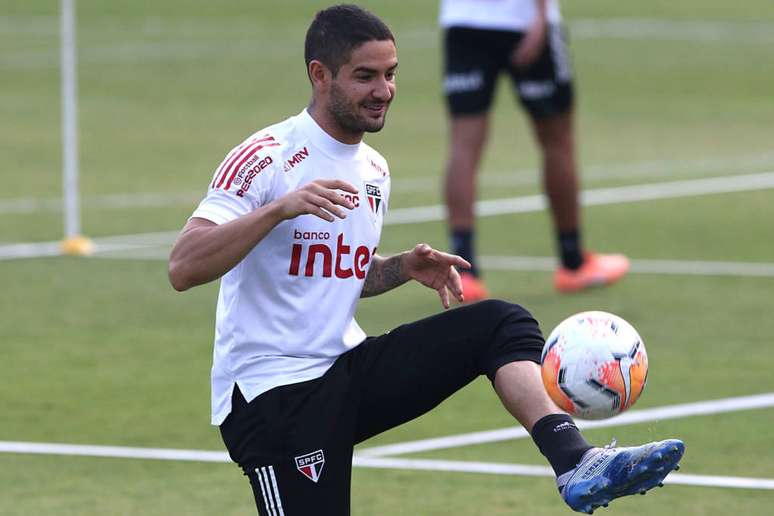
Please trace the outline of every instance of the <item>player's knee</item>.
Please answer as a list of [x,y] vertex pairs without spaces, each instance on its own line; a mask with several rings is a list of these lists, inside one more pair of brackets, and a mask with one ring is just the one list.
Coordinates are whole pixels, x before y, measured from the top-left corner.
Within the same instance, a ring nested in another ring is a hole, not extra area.
[[513,361],[528,361],[539,362],[544,340],[538,323],[529,311],[520,305],[500,300],[489,300],[478,303],[479,309],[487,314],[490,334],[483,357],[483,368],[487,375],[492,379],[497,369],[506,363]]
[[475,307],[481,314],[483,319],[488,320],[490,324],[499,326],[508,321],[525,321],[528,325],[530,321],[536,325],[538,324],[527,309],[520,305],[497,299],[488,299],[470,306]]

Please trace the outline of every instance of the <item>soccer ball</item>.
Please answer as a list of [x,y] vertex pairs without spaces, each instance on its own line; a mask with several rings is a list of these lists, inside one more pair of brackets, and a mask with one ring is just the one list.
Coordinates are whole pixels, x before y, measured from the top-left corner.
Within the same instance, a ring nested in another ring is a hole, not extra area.
[[614,416],[630,408],[640,396],[646,384],[648,368],[648,360],[643,340],[634,328],[625,320],[615,315],[599,311],[589,311],[576,314],[564,320],[551,332],[544,346],[541,357],[541,374],[544,385],[550,397],[563,411],[582,419],[602,419]]

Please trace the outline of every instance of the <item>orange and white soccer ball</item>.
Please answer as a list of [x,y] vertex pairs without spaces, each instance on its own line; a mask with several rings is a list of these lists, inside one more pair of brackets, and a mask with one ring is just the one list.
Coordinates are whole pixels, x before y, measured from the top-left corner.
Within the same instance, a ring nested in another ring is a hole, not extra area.
[[643,340],[635,329],[625,320],[615,315],[599,311],[589,311],[576,314],[562,321],[551,333],[545,343],[541,357],[541,372],[544,385],[549,395],[560,408],[573,416],[583,419],[604,419],[617,415],[631,407],[639,398],[646,384],[648,369],[648,359]]

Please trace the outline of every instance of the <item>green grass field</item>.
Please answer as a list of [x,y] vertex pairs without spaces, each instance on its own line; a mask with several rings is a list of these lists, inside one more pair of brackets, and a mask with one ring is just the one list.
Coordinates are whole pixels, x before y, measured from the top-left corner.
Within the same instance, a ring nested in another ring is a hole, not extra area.
[[[303,34],[320,1],[173,0],[150,2],[79,0],[78,15],[81,184],[84,232],[91,237],[177,231],[191,212],[224,153],[256,129],[302,110],[310,96],[303,64]],[[209,425],[209,375],[217,284],[177,295],[167,283],[164,245],[144,259],[133,256],[0,260],[0,441],[188,449],[223,451],[219,433]],[[774,171],[774,5],[770,0],[631,3],[593,0],[565,3],[579,96],[577,125],[585,190],[720,177],[740,178]],[[636,409],[774,392],[772,337],[774,333],[774,277],[770,275],[635,273],[614,287],[573,296],[555,295],[548,270],[488,270],[486,276],[494,295],[526,305],[547,331],[569,314],[590,308],[615,312],[631,321],[645,338],[651,365],[648,388]],[[0,1],[0,244],[58,240],[62,235],[60,122],[58,55],[58,2]],[[248,484],[234,464],[0,453],[0,515],[249,514],[255,510]],[[742,191],[590,206],[584,210],[584,239],[594,250],[626,252],[636,263],[649,260],[773,263],[774,257],[774,189]],[[441,89],[437,2],[362,2],[384,17],[397,35],[399,56],[398,93],[385,130],[367,139],[389,159],[393,177],[392,210],[439,204],[446,131]],[[568,514],[549,477],[354,468],[353,515]],[[615,436],[622,445],[675,436],[687,442],[682,474],[774,479],[774,409],[766,408],[590,430],[586,436],[602,445]],[[491,137],[480,180],[482,200],[539,194],[538,160],[525,122],[503,80],[496,100]],[[682,515],[768,514],[774,511],[774,490],[669,485],[652,495],[616,501],[609,514]],[[512,426],[486,381],[479,380],[424,417],[373,439],[365,447]],[[554,245],[547,212],[539,211],[479,218],[479,250],[486,257],[551,257]],[[371,334],[440,310],[436,295],[417,286],[409,286],[360,304],[358,321]],[[423,452],[409,458],[543,465],[543,459],[527,439]],[[385,253],[403,250],[420,241],[446,247],[445,225],[438,221],[387,226],[380,247]]]

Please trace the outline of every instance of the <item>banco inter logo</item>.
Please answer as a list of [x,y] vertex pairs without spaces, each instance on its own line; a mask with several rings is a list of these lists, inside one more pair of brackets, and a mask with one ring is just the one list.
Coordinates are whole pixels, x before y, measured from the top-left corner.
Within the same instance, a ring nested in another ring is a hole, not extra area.
[[[303,231],[294,228],[293,237],[298,242],[292,244],[290,265],[288,271],[291,276],[297,276],[302,275],[307,277],[318,276],[321,271],[323,278],[330,278],[335,274],[336,278],[346,279],[354,276],[361,280],[366,277],[367,267],[376,249],[371,251],[364,244],[354,247],[344,242],[344,233],[339,233],[334,246],[326,242],[332,238],[331,232]],[[323,266],[320,272],[319,265]]]
[[314,482],[317,483],[321,475],[325,461],[323,450],[321,449],[301,456],[295,457],[296,466],[299,472]]

